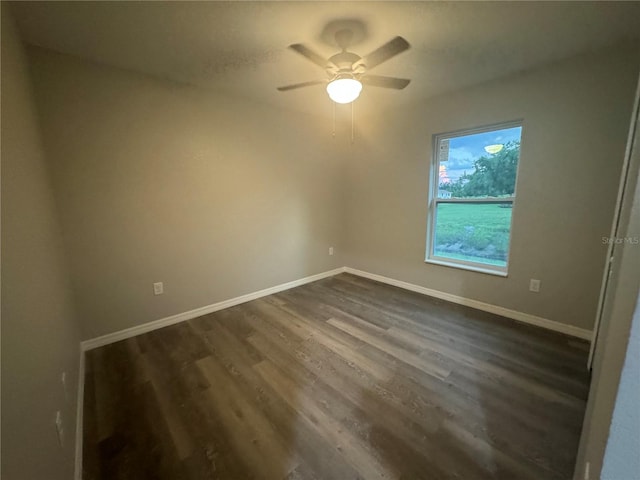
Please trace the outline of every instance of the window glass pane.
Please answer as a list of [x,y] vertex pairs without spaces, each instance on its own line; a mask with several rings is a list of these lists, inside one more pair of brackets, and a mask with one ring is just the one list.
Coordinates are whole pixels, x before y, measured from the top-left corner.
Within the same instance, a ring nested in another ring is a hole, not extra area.
[[435,256],[502,267],[506,267],[507,263],[512,209],[512,202],[498,203],[438,203],[436,209],[435,234],[433,245],[433,252]]
[[438,143],[437,154],[439,179],[437,196],[439,199],[462,198],[510,197],[514,195],[517,168],[520,151],[520,143],[522,127],[517,126],[479,133],[441,138]]

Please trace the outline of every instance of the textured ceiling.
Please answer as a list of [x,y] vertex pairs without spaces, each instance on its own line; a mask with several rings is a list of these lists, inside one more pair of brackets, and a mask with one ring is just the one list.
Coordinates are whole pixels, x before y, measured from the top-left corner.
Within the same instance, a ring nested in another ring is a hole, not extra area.
[[372,73],[411,78],[411,83],[403,92],[366,87],[357,103],[370,108],[384,108],[392,104],[403,104],[457,89],[595,49],[640,38],[640,2],[337,2],[20,2],[11,5],[23,37],[28,43],[102,63],[240,96],[284,108],[314,113],[329,113],[332,106],[321,85],[288,92],[276,92],[276,86],[324,78],[323,70],[286,48],[291,43],[304,43],[327,57],[338,51],[330,35],[337,25],[345,24],[354,27],[357,41],[350,49],[363,56],[398,34],[406,38],[413,48],[375,69]]

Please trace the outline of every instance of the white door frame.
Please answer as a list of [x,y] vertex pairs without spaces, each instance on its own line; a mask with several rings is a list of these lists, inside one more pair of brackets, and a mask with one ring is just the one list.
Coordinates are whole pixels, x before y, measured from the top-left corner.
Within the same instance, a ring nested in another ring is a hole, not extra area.
[[631,162],[631,154],[635,136],[636,129],[639,128],[638,122],[640,113],[640,78],[639,78],[636,90],[628,136],[621,174],[620,181],[612,226],[610,234],[605,267],[601,287],[589,352],[587,367],[590,371],[592,369],[604,307],[608,297],[611,293],[608,288],[609,284],[609,280],[615,256],[616,244],[615,240],[619,230],[619,225],[622,207],[627,187],[629,173]]

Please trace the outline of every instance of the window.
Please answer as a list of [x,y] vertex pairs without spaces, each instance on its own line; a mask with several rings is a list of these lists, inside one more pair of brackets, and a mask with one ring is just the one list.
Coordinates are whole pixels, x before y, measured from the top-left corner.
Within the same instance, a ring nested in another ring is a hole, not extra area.
[[433,263],[506,276],[507,271],[513,209],[515,203],[517,170],[519,161],[522,126],[521,122],[512,122],[493,126],[438,135],[434,136],[434,148],[430,190],[426,261]]

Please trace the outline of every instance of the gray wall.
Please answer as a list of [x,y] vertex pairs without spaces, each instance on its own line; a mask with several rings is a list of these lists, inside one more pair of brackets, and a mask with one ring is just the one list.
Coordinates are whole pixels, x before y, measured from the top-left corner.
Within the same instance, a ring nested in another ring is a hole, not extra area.
[[[85,339],[105,334],[342,266],[341,253],[343,165],[330,134],[330,121],[288,111],[279,110],[202,89],[184,86],[121,70],[100,66],[39,49],[29,51],[46,147],[50,160],[66,245],[70,255],[75,291]],[[152,283],[164,281],[165,295],[153,296]],[[337,248],[335,256],[328,256],[329,245]]]
[[[1,6],[2,28],[1,119],[2,123],[1,144],[1,214],[2,338],[1,342],[2,372],[2,479],[7,480],[72,479],[75,431],[76,391],[79,354],[79,331],[73,309],[65,258],[38,128],[25,56],[5,2]],[[54,426],[55,410],[62,410],[66,437],[63,449],[59,447]],[[67,374],[68,391],[66,397],[61,382],[61,375],[65,370]]]
[[[609,234],[624,151],[638,65],[636,51],[611,51],[588,55],[537,70],[435,98],[423,103],[390,111],[380,118],[360,120],[357,141],[349,153],[346,245],[348,266],[590,330],[594,320],[606,250],[601,238]],[[522,147],[513,224],[509,273],[507,278],[424,263],[427,214],[428,182],[432,148],[432,134],[485,125],[524,118]],[[529,278],[541,279],[541,291],[537,294],[528,292]]]
[[[356,117],[357,142],[332,141],[328,121],[137,74],[92,64],[37,48],[29,51],[44,142],[42,149],[22,50],[3,6],[2,43],[2,318],[2,427],[12,438],[3,438],[3,478],[67,478],[71,476],[75,402],[75,386],[66,400],[58,376],[66,369],[72,386],[76,385],[78,334],[61,243],[66,245],[83,338],[90,338],[345,265],[585,328],[592,327],[606,248],[600,239],[609,233],[637,68],[636,53],[607,51],[386,112],[378,117]],[[523,144],[509,278],[504,278],[424,264],[427,189],[432,134],[519,118],[524,118]],[[67,442],[60,456],[53,428],[53,412],[62,408],[66,420]],[[530,277],[542,279],[540,295],[527,292]],[[154,297],[151,283],[163,280],[166,294]],[[63,236],[59,233],[54,205],[58,207]],[[46,170],[50,168],[55,203]],[[328,256],[328,246],[337,248],[334,257]]]
[[[39,49],[30,50],[46,148],[49,155],[85,338],[94,337],[344,265],[588,329],[592,328],[606,248],[601,239],[609,233],[637,68],[633,52],[608,50],[384,113],[378,117],[356,116],[356,143],[331,138],[329,120],[259,105],[252,102],[94,64]],[[424,263],[427,188],[432,134],[520,118],[524,119],[523,145],[508,279]],[[543,280],[540,294],[527,291],[530,277]],[[157,281],[164,281],[166,294],[155,297],[150,286]],[[328,246],[336,247],[336,256],[327,256]]]

